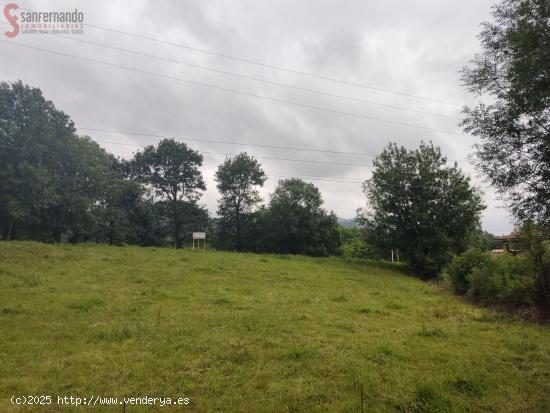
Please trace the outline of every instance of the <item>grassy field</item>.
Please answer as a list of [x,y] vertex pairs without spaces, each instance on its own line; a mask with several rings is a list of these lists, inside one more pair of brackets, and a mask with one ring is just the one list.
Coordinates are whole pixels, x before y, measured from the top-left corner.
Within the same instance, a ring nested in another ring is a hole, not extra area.
[[550,329],[477,308],[399,271],[399,267],[348,263],[342,259],[207,252],[128,247],[45,245],[34,243],[0,243],[0,412],[46,411],[122,412],[123,406],[99,408],[62,406],[22,407],[9,404],[12,395],[125,396],[190,397],[189,406],[167,407],[126,406],[126,412],[163,411],[228,412],[361,412],[361,388],[365,412],[550,412]]

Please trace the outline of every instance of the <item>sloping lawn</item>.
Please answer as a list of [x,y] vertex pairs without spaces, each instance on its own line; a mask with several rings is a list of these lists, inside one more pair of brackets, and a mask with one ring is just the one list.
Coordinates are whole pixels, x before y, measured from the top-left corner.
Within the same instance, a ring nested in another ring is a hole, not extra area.
[[[361,392],[365,412],[550,412],[550,329],[477,308],[399,271],[399,267],[350,263],[338,258],[317,259],[298,256],[279,256],[129,247],[47,245],[23,242],[0,243],[0,412],[84,412],[207,411],[236,412],[361,412]],[[57,396],[91,397],[188,397],[189,406],[57,406]],[[11,405],[11,396],[53,395],[52,405],[33,406]]]

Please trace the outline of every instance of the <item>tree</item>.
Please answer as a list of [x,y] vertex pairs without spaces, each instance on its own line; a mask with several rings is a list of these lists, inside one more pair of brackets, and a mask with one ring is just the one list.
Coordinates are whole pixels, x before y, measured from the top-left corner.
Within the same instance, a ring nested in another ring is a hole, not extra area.
[[471,247],[483,251],[489,251],[494,248],[495,248],[498,243],[495,239],[494,235],[486,231],[483,231],[480,227],[471,234],[471,238],[469,243]]
[[111,159],[104,149],[88,137],[73,136],[64,146],[49,154],[55,158],[55,165],[50,169],[51,179],[49,186],[55,195],[52,201],[38,213],[38,218],[42,226],[50,227],[55,242],[60,242],[63,234],[67,236],[70,242],[77,243],[93,234],[95,223],[93,208],[100,199],[105,191],[108,181],[113,179],[111,167]]
[[532,220],[541,224],[546,230],[550,229],[550,139],[550,3],[546,0],[505,0],[493,9],[494,22],[484,22],[480,36],[483,52],[475,56],[470,66],[463,68],[462,79],[469,90],[487,98],[491,103],[483,103],[464,109],[465,117],[462,124],[465,131],[481,138],[481,142],[476,147],[475,159],[478,168],[490,181],[507,204],[519,222]]
[[134,235],[140,226],[137,217],[144,204],[143,200],[145,191],[140,183],[134,180],[125,179],[125,162],[111,155],[111,173],[106,181],[101,195],[93,209],[94,219],[96,223],[94,233],[94,237],[97,242],[107,242],[111,245],[120,245],[135,237]]
[[133,174],[142,182],[152,188],[156,196],[163,200],[167,201],[167,205],[170,211],[173,236],[177,248],[182,247],[182,227],[185,222],[184,217],[190,204],[196,205],[201,196],[201,191],[206,189],[202,174],[198,169],[202,164],[203,157],[197,152],[189,148],[186,144],[177,142],[173,139],[163,139],[156,147],[149,146],[135,154],[132,164]]
[[62,146],[74,131],[72,123],[66,115],[55,108],[53,103],[45,100],[40,90],[24,85],[20,81],[13,83],[0,82],[0,218],[3,228],[3,239],[11,240],[14,228],[21,223],[29,223],[34,222],[37,210],[49,203],[54,195],[50,190],[50,174],[47,159],[52,157],[47,153],[58,146],[58,141]]
[[317,187],[298,178],[280,180],[270,200],[269,209],[263,214],[268,222],[270,247],[273,251],[285,253],[316,255],[327,255],[337,253],[340,239],[338,231],[337,217],[332,213],[328,214],[322,207],[323,201]]
[[221,197],[218,202],[218,234],[220,238],[221,245],[229,249],[243,250],[244,233],[251,223],[251,214],[261,199],[257,187],[262,187],[267,178],[258,161],[244,152],[232,158],[227,158],[218,168],[215,177]]
[[45,99],[39,89],[23,85],[21,81],[13,83],[0,83],[0,220],[3,227],[3,239],[10,240],[16,227],[21,232],[26,231],[30,238],[60,241],[63,234],[68,235],[75,243],[83,233],[91,231],[94,223],[90,212],[100,193],[102,184],[110,168],[110,162],[106,152],[88,138],[78,137],[69,116],[56,109],[53,103]]
[[371,178],[364,183],[363,188],[367,198],[367,208],[360,220],[368,235],[368,240],[382,251],[399,249],[400,256],[406,259],[413,269],[428,278],[437,276],[449,261],[453,253],[459,253],[466,249],[473,233],[478,228],[480,213],[484,208],[479,193],[469,185],[469,179],[455,166],[448,168],[439,148],[423,143],[414,151],[390,143],[374,161],[375,168]]
[[[377,259],[381,258],[380,254],[373,245],[371,245],[367,242],[368,236],[363,229],[357,226],[349,227],[345,227],[340,224],[339,229],[341,246],[340,247],[340,253],[344,258]],[[355,225],[355,218],[353,221]]]
[[526,246],[529,253],[528,257],[533,265],[534,280],[534,284],[531,292],[533,301],[537,308],[542,319],[546,321],[550,320],[550,242],[543,240],[543,235],[537,226],[531,222],[526,222],[522,229],[523,237],[523,241]]

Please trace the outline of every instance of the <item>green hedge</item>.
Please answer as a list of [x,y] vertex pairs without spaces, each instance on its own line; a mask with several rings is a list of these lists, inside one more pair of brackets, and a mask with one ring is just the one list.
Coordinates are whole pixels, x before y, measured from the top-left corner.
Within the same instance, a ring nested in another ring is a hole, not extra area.
[[503,305],[515,308],[529,306],[534,303],[535,293],[535,282],[537,278],[536,268],[530,256],[514,256],[510,255],[492,256],[475,249],[471,249],[453,259],[446,269],[446,280],[453,292],[462,295],[466,294],[478,302],[486,304]]

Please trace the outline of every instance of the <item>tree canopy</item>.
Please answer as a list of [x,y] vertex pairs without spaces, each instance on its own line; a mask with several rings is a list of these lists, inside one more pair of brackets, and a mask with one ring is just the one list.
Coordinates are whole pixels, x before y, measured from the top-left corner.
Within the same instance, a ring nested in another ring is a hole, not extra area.
[[485,98],[488,102],[465,108],[463,124],[465,131],[479,137],[481,141],[476,147],[475,159],[478,167],[505,200],[518,221],[523,222],[530,220],[537,222],[545,228],[550,230],[550,6],[547,0],[506,0],[494,7],[493,15],[494,21],[483,23],[480,38],[483,51],[472,60],[470,65],[464,68],[462,79],[469,90]]
[[243,250],[244,244],[245,232],[250,232],[252,213],[261,200],[258,189],[264,184],[267,178],[258,161],[244,152],[234,157],[227,158],[218,168],[215,175],[218,190],[221,196],[218,202],[218,213],[219,217],[218,234],[221,244],[230,249]]
[[202,155],[191,149],[184,143],[178,142],[173,139],[164,139],[155,146],[148,146],[142,151],[136,153],[131,163],[133,174],[143,183],[152,189],[157,197],[167,201],[166,206],[170,213],[174,240],[177,248],[181,248],[183,241],[182,228],[184,215],[192,215],[190,211],[199,199],[206,188],[202,175],[199,169],[203,159]]
[[276,251],[286,253],[300,253],[314,255],[327,255],[336,253],[339,245],[339,236],[336,216],[332,213],[328,214],[322,207],[323,201],[318,188],[314,185],[297,178],[280,180],[278,186],[271,197],[268,210],[265,215],[269,223],[268,238],[271,242],[271,248]]
[[0,82],[0,218],[3,228],[4,239],[10,239],[15,229],[28,232],[41,239],[60,241],[62,233],[66,232],[72,241],[78,241],[83,232],[92,230],[91,208],[109,175],[111,161],[107,153],[89,138],[76,136],[73,123],[65,113],[56,109],[53,103],[45,99],[39,89],[23,85],[21,81],[13,83]]
[[479,227],[480,214],[484,207],[477,189],[472,188],[467,177],[456,166],[446,166],[446,159],[441,153],[440,149],[430,144],[422,143],[418,149],[410,150],[392,143],[388,145],[374,161],[374,170],[371,178],[365,182],[363,187],[367,198],[367,208],[360,220],[367,230],[369,241],[383,251],[399,248],[400,255],[408,261],[412,268],[425,277],[434,277],[438,275],[454,253],[462,252],[467,246],[472,235]]

